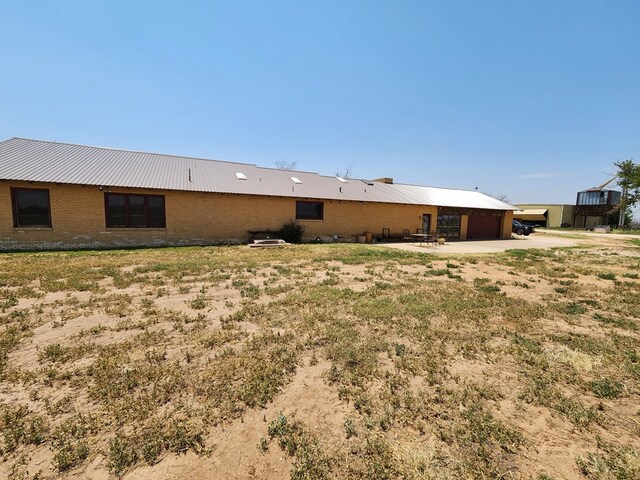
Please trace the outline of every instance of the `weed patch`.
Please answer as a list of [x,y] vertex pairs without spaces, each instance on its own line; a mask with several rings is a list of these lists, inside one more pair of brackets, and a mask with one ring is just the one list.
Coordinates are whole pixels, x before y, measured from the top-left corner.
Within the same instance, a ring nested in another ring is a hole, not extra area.
[[45,419],[41,416],[30,411],[28,407],[24,405],[13,407],[6,405],[0,405],[0,423],[3,439],[2,455],[6,457],[9,454],[13,452],[21,445],[40,445],[46,440],[48,433],[48,427]]
[[577,463],[580,469],[581,473],[590,479],[595,480],[622,479],[621,480],[640,478],[640,453],[636,450],[632,448],[624,446],[615,446],[598,438],[597,443],[600,452],[596,453],[588,453],[586,456],[577,458]]
[[[324,454],[319,445],[317,438],[310,434],[306,428],[294,418],[288,418],[282,415],[271,422],[268,427],[269,440],[276,440],[278,445],[288,456],[293,457],[293,464],[291,468],[291,479],[299,480],[308,479],[320,480],[332,478],[332,467],[330,458]],[[264,442],[263,450],[268,442]]]
[[[194,452],[193,464],[212,447],[236,440],[225,433],[280,401],[285,412],[263,426],[245,423],[260,451],[246,468],[254,476],[273,468],[276,455],[291,460],[291,477],[353,479],[558,478],[562,475],[541,458],[560,419],[568,451],[592,452],[577,459],[561,452],[553,459],[567,471],[577,465],[586,478],[636,478],[636,450],[637,424],[631,400],[640,389],[640,289],[637,250],[622,241],[616,248],[605,246],[572,249],[516,250],[496,255],[459,256],[433,255],[361,245],[292,245],[283,250],[251,249],[242,246],[19,254],[0,254],[0,376],[4,397],[0,409],[0,478],[37,478],[30,457],[50,458],[41,471],[50,476],[79,476],[94,460],[116,477],[133,475],[140,465],[157,465],[169,453]],[[555,418],[543,434],[516,425],[532,424],[544,408]],[[223,446],[245,456],[246,441]],[[616,437],[616,445],[595,440],[594,430],[608,440]],[[176,476],[187,475],[176,465]]]
[[610,379],[606,378],[601,380],[595,380],[590,383],[590,387],[593,393],[600,398],[609,398],[611,399],[618,398],[621,394],[623,390],[623,386],[620,382]]

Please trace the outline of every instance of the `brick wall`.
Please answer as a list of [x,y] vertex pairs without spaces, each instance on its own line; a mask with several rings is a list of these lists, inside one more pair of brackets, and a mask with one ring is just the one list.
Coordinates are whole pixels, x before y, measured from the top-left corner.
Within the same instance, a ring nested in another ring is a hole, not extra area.
[[[278,229],[285,223],[295,218],[295,199],[241,195],[117,188],[111,188],[111,192],[161,194],[165,196],[166,228],[158,229],[134,228],[106,228],[104,194],[98,187],[42,183],[1,181],[0,186],[0,250],[22,249],[95,248],[134,246],[189,245],[229,242],[245,242],[249,236],[248,230]],[[414,232],[422,226],[422,214],[431,214],[434,230],[437,211],[436,207],[325,200],[324,205],[324,221],[311,220],[299,221],[305,228],[305,239],[320,237],[327,239],[337,234],[342,239],[369,232],[375,237],[381,235],[383,228],[390,228],[393,234],[401,234],[404,228]],[[10,187],[49,188],[52,224],[52,228],[13,228]]]
[[501,232],[501,236],[503,239],[507,239],[511,238],[512,234],[513,211],[506,211],[504,216],[502,219]]

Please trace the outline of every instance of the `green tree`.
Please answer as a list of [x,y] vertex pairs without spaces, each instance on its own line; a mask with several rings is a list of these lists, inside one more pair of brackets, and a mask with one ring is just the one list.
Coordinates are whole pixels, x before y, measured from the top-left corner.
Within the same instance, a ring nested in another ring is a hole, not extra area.
[[620,206],[619,227],[623,227],[624,225],[627,212],[640,201],[640,164],[633,163],[633,160],[625,160],[614,163],[614,165],[617,169],[618,183],[622,189],[622,196]]

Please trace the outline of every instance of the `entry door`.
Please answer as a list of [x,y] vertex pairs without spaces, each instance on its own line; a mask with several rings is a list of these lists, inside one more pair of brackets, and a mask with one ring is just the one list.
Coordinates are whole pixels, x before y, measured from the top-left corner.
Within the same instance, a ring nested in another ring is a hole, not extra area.
[[423,214],[422,219],[422,230],[424,234],[430,233],[431,229],[430,228],[431,218],[431,214]]

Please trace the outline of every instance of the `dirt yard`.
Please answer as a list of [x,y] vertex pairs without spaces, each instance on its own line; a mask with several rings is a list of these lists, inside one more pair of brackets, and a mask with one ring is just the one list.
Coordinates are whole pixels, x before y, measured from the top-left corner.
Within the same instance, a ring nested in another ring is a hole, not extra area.
[[258,250],[236,247],[0,254],[0,478],[14,479],[198,479],[640,479],[640,242],[625,238],[577,239],[577,245],[543,250],[516,249],[500,253],[468,255],[433,254],[359,245],[308,245]]

